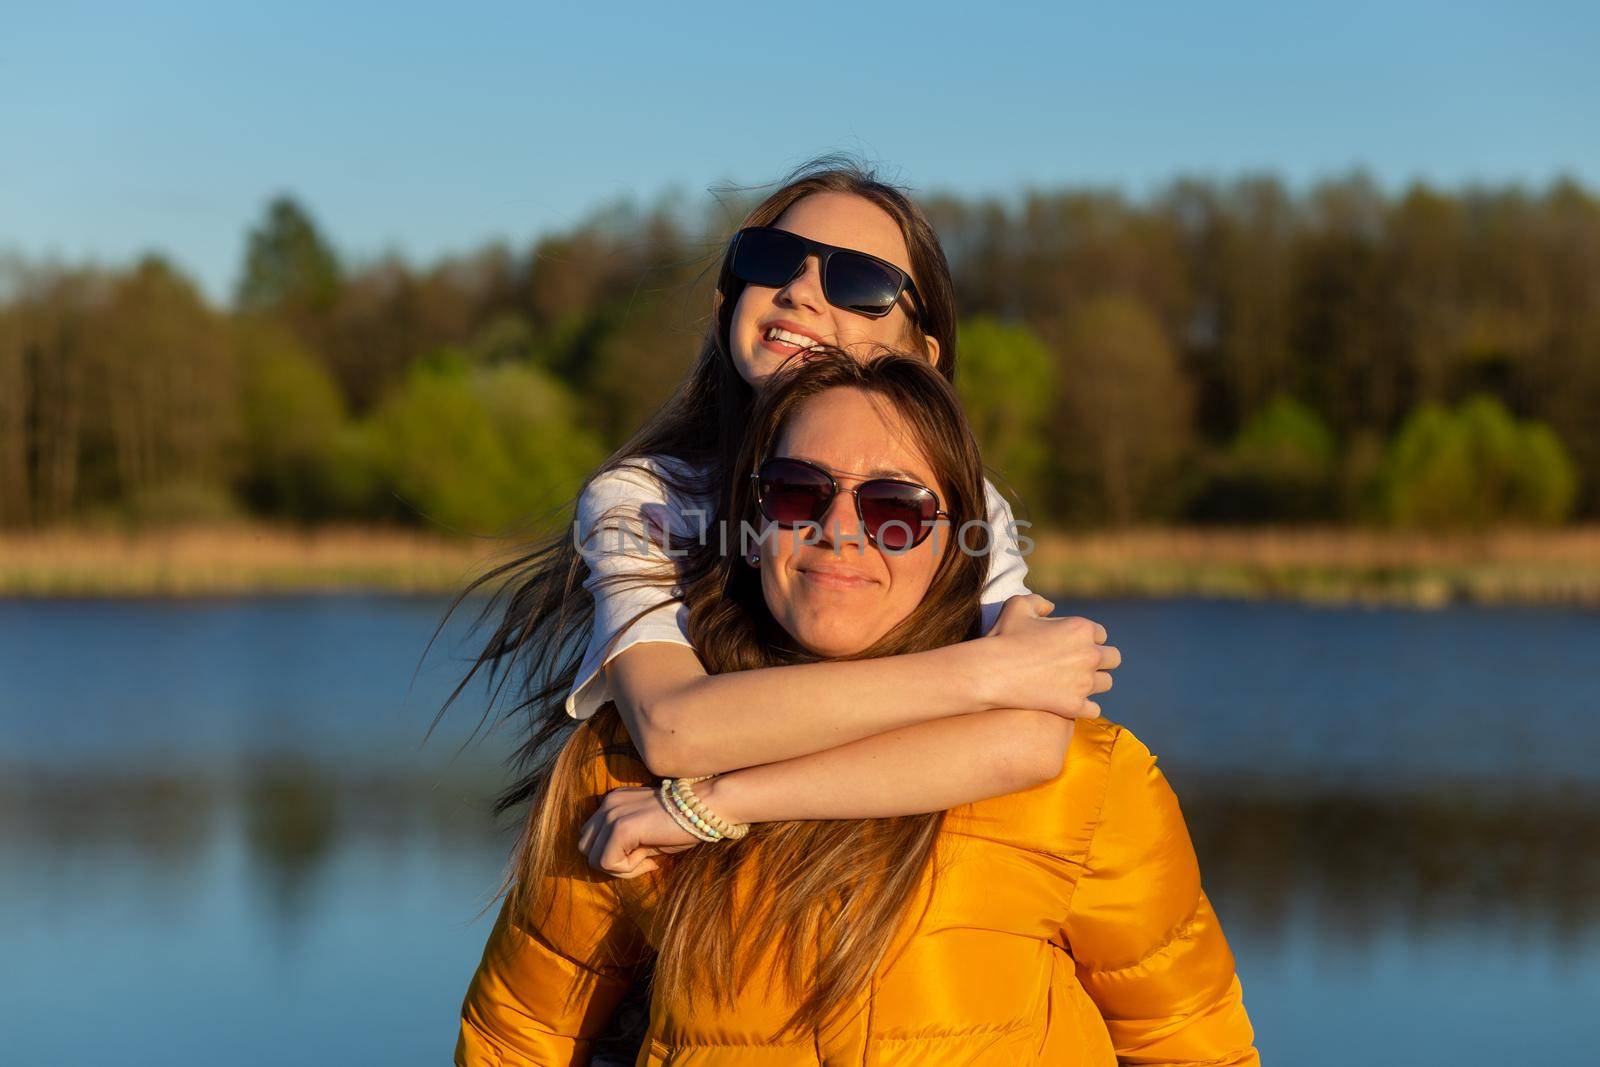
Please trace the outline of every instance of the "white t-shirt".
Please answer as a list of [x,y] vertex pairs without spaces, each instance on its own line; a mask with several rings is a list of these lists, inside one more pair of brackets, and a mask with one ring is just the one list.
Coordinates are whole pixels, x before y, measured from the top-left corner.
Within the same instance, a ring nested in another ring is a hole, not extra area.
[[[634,644],[669,641],[693,648],[687,634],[687,607],[671,599],[677,589],[617,581],[619,576],[653,575],[662,564],[674,565],[677,559],[664,550],[664,530],[685,538],[700,537],[713,521],[714,503],[674,491],[656,475],[664,470],[684,479],[696,472],[671,457],[650,456],[626,461],[649,471],[624,467],[605,471],[592,481],[578,501],[575,531],[591,574],[584,584],[595,599],[594,623],[587,650],[565,704],[568,714],[581,721],[612,698],[602,667]],[[1029,594],[1025,585],[1026,563],[1016,544],[1014,516],[1008,503],[985,478],[988,521],[994,534],[994,549],[989,556],[989,573],[981,593],[982,627],[989,630],[1009,596]],[[606,528],[596,529],[601,517],[609,517]],[[646,611],[629,626],[627,620]]]

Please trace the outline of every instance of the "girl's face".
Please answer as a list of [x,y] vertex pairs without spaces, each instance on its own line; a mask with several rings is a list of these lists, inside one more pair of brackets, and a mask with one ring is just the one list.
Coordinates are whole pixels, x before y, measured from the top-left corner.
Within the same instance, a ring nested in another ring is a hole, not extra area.
[[[800,274],[781,289],[745,284],[734,310],[730,330],[730,347],[735,364],[744,380],[756,388],[781,364],[816,341],[865,355],[877,344],[909,349],[915,333],[908,297],[903,295],[897,307],[883,318],[874,318],[831,305],[823,295],[819,260],[809,256]],[[894,218],[871,201],[851,193],[821,192],[805,197],[788,208],[772,225],[817,241],[872,254],[912,273],[904,236]],[[931,357],[938,362],[937,341],[930,337],[925,341]],[[790,336],[784,340],[775,331],[782,330]]]
[[886,552],[864,537],[853,494],[843,492],[872,477],[894,477],[922,484],[948,499],[900,414],[883,398],[852,388],[837,388],[810,398],[793,413],[772,455],[807,460],[831,472],[840,487],[821,522],[822,531],[774,526],[763,518],[759,565],[764,599],[774,618],[794,639],[813,652],[829,659],[865,650],[905,619],[923,599],[952,537],[942,525],[909,551]]

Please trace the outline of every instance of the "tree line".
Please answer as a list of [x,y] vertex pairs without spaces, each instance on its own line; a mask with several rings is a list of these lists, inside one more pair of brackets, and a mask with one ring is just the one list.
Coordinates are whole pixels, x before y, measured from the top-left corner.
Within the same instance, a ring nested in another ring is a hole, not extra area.
[[[1271,177],[1177,182],[1143,200],[1094,188],[1028,192],[1011,198],[926,198],[950,258],[962,313],[958,383],[992,468],[1036,523],[1344,522],[1447,529],[1591,519],[1600,514],[1600,397],[1600,199],[1577,183],[1442,190],[1419,184],[1389,195],[1359,173],[1296,193]],[[588,472],[659,404],[694,359],[723,242],[743,203],[615,205],[518,249],[503,242],[420,266],[393,255],[354,263],[333,247],[302,204],[280,196],[248,232],[231,306],[215,308],[173,262],[156,255],[119,269],[9,260],[0,265],[0,525],[20,527],[87,521],[171,521],[245,514],[307,522],[360,518],[490,535],[545,524]]]

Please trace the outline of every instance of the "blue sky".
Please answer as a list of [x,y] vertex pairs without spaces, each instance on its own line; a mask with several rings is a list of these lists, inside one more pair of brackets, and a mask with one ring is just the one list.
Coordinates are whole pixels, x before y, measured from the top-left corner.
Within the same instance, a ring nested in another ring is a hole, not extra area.
[[1564,173],[1600,188],[1600,6],[1575,4],[1130,4],[1107,8],[986,3],[605,5],[305,5],[271,4],[16,5],[0,26],[0,251],[120,263],[150,248],[168,253],[219,299],[232,290],[245,232],[272,194],[289,190],[310,208],[342,250],[360,259],[393,249],[421,261],[503,236],[518,244],[623,196],[646,200],[671,189],[698,198],[714,182],[764,183],[810,155],[837,148],[865,154],[917,188],[1008,194],[1030,185],[1112,184],[1142,195],[1178,173],[1223,177],[1268,169],[1299,186],[1361,165],[1386,185],[1517,181],[1536,186]]

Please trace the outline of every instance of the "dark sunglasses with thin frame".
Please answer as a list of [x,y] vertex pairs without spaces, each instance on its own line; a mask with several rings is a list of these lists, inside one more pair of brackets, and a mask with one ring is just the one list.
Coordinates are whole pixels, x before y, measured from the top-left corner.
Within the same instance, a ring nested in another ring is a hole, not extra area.
[[764,516],[778,526],[793,527],[805,524],[820,525],[838,492],[849,492],[854,498],[858,518],[868,539],[885,550],[902,553],[918,545],[933,531],[939,518],[948,518],[934,489],[912,482],[888,477],[864,480],[853,489],[842,489],[829,471],[807,461],[778,457],[767,459],[752,476],[757,504]]

